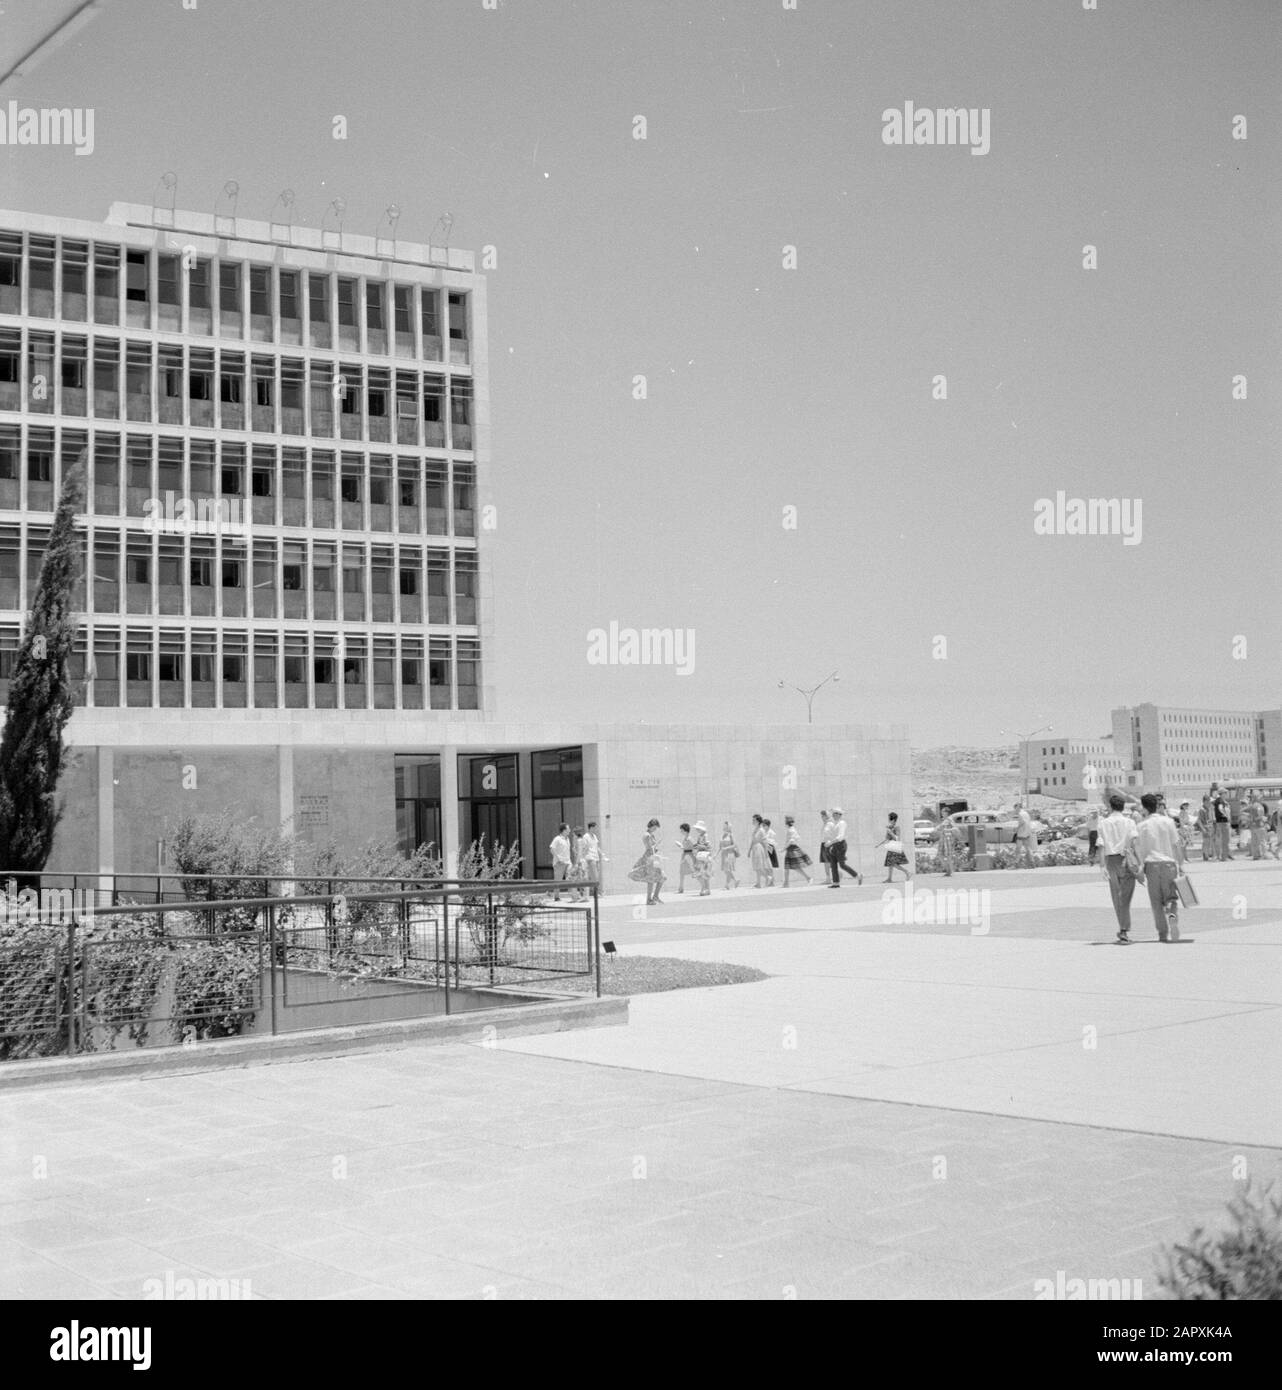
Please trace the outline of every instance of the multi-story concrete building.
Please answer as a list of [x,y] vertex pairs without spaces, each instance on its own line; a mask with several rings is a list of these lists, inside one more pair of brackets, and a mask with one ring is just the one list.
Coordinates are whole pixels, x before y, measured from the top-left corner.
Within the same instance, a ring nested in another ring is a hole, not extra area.
[[1237,711],[1160,707],[1150,703],[1112,710],[1113,743],[1146,787],[1167,789],[1168,801],[1172,791],[1205,790],[1210,782],[1282,772],[1282,711]]
[[1020,743],[1019,756],[1029,791],[1064,800],[1083,801],[1098,795],[1101,789],[1111,786],[1124,787],[1128,785],[1130,769],[1125,760],[1115,751],[1112,737],[1098,738],[1055,737],[1032,740]]
[[907,736],[899,728],[753,729],[593,729],[496,724],[491,670],[494,617],[484,539],[491,508],[485,286],[469,254],[395,240],[116,203],[103,223],[0,212],[0,700],[4,700],[64,475],[84,460],[82,623],[74,664],[79,704],[68,733],[79,757],[66,780],[66,809],[51,868],[132,871],[162,868],[166,834],[181,815],[231,809],[318,840],[432,842],[452,856],[478,835],[524,846],[526,873],[550,871],[548,844],[560,820],[598,819],[626,869],[648,816],[717,818],[844,803],[857,844],[872,845],[889,807],[911,816]]

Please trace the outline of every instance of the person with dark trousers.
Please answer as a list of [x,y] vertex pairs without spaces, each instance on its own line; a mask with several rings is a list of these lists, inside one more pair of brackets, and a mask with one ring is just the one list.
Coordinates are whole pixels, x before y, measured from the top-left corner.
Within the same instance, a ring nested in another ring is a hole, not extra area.
[[848,851],[847,824],[841,808],[837,807],[832,810],[834,829],[834,837],[829,846],[828,861],[832,877],[831,887],[836,888],[841,886],[841,872],[843,871],[856,880],[857,885],[862,884],[862,874],[847,864],[846,857]]
[[1143,881],[1143,867],[1136,851],[1137,831],[1135,824],[1125,813],[1126,799],[1116,792],[1109,796],[1110,813],[1100,820],[1100,839],[1112,902],[1118,926],[1117,942],[1129,945],[1131,924],[1130,907],[1136,884]]
[[1233,859],[1231,844],[1231,808],[1218,783],[1212,783],[1210,795],[1210,805],[1215,831],[1215,844],[1218,860],[1224,863]]

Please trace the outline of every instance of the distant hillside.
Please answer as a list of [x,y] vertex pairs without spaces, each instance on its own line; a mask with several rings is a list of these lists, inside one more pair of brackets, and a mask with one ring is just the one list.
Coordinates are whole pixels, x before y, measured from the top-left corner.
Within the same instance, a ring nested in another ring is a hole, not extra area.
[[914,813],[922,806],[948,798],[965,798],[977,809],[1009,807],[1021,794],[1021,774],[1016,747],[982,748],[948,746],[912,751],[912,770]]

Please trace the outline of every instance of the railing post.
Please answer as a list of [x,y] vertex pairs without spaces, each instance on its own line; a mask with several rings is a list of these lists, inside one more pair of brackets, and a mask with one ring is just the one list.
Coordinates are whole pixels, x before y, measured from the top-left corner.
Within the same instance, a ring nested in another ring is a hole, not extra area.
[[451,1013],[450,983],[450,927],[448,893],[442,891],[442,929],[443,933],[445,1008],[446,1016]]
[[596,997],[601,998],[601,962],[599,908],[599,884],[594,883],[592,895],[592,920],[590,928],[590,945],[593,952],[595,968],[596,992]]
[[76,929],[73,922],[67,926],[66,950],[67,955],[64,986],[67,1017],[67,1040],[68,1056],[76,1054],[76,1022],[75,1018],[76,1006],[75,975],[75,939]]
[[277,947],[276,915],[274,907],[270,906],[267,910],[268,943],[269,953],[269,984],[271,997],[270,1006],[270,1020],[271,1032],[274,1037],[277,1033],[277,983],[276,979]]

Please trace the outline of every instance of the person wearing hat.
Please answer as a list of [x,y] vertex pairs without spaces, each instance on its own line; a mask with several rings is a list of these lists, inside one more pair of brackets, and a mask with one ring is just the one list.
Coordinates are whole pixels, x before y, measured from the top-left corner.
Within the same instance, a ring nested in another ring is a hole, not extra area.
[[829,846],[828,858],[832,876],[831,887],[836,888],[841,886],[840,872],[844,871],[856,880],[857,885],[862,884],[862,874],[848,865],[846,859],[848,847],[847,836],[847,824],[841,807],[834,807],[832,811],[833,829],[833,838]]

